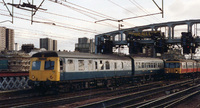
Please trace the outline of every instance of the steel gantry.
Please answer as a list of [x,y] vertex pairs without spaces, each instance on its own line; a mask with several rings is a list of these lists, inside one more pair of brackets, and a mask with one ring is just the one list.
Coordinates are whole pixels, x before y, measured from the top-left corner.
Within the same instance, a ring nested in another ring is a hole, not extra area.
[[[200,23],[200,19],[196,19],[198,20],[190,20],[178,21],[162,23],[146,25],[142,26],[132,27],[134,28],[123,29],[106,33],[96,35],[95,38],[95,53],[100,53],[109,52],[113,49],[108,47],[110,44],[110,47],[115,47],[116,45],[120,46],[121,45],[127,45],[129,48],[130,50],[129,43],[130,45],[128,38],[127,38],[130,34],[128,33],[141,33],[145,31],[149,31],[151,32],[156,31],[160,31],[159,28],[167,28],[166,32],[169,34],[163,36],[165,40],[165,44],[181,44],[181,38],[175,38],[175,31],[174,29],[176,26],[185,25],[187,26],[187,31],[184,32],[192,33],[193,32],[192,27],[195,23],[196,24]],[[153,39],[153,37],[152,37],[148,39],[140,39],[136,41],[140,44],[150,44],[154,46],[157,39]],[[200,42],[200,39],[198,38],[194,38],[194,42]],[[153,55],[155,56],[156,51],[153,51],[154,53]],[[121,38],[116,38],[118,36]],[[162,32],[160,33],[163,34]],[[155,37],[158,38],[160,37]],[[163,35],[159,35],[161,36]],[[155,46],[154,49],[155,50]]]

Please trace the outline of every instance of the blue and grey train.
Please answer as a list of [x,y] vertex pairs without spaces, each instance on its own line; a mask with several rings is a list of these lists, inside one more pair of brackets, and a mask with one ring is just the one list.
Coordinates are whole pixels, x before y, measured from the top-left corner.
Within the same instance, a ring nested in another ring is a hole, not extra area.
[[30,69],[29,74],[29,85],[36,87],[43,86],[53,87],[62,86],[69,88],[72,86],[77,86],[87,87],[92,84],[96,84],[100,82],[103,84],[110,84],[122,82],[127,82],[136,78],[150,76],[158,75],[163,73],[164,63],[162,59],[156,58],[138,57],[126,56],[122,56],[113,54],[109,55],[95,54],[82,53],[70,52],[61,52],[48,51],[44,52],[39,52],[35,54],[31,57]]

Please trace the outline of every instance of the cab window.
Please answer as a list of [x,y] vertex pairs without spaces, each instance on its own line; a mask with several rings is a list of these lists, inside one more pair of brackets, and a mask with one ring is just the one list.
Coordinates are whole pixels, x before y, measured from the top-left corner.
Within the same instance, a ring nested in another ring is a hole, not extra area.
[[165,68],[169,68],[170,67],[170,63],[165,63]]
[[41,61],[33,61],[32,64],[32,70],[40,70]]
[[54,61],[45,61],[45,70],[54,70]]
[[180,68],[180,63],[176,63],[176,68]]

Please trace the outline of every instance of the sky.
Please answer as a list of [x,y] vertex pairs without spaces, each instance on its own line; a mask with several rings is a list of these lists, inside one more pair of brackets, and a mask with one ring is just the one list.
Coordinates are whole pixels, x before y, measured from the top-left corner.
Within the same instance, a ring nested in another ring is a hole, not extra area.
[[[152,0],[57,0],[57,3],[52,2],[56,0],[44,0],[44,1],[41,7],[42,9],[46,9],[46,11],[39,9],[33,17],[33,22],[31,25],[31,11],[21,10],[23,9],[14,8],[14,17],[13,24],[9,22],[13,19],[9,15],[9,13],[4,5],[2,0],[0,0],[0,26],[10,28],[15,30],[15,43],[19,43],[20,47],[23,44],[34,44],[35,48],[39,48],[39,38],[45,38],[47,37],[58,41],[58,49],[63,50],[67,50],[74,51],[75,47],[75,43],[77,43],[79,38],[86,37],[91,39],[95,37],[95,35],[112,31],[118,30],[118,22],[108,20],[102,21],[95,23],[97,21],[107,19],[120,20],[120,19],[155,13],[159,13],[160,11],[156,5],[154,4]],[[119,23],[124,25],[122,29],[145,25],[165,22],[186,20],[195,19],[200,19],[200,9],[198,9],[200,4],[200,0],[164,0],[164,19],[161,14],[140,18],[125,20]],[[20,4],[29,2],[32,3],[32,0],[14,0],[14,4]],[[42,0],[34,0],[34,5],[39,6]],[[162,0],[154,0],[161,8],[162,4]],[[11,3],[13,0],[5,0],[6,3]],[[12,6],[8,5],[8,9],[12,10]]]

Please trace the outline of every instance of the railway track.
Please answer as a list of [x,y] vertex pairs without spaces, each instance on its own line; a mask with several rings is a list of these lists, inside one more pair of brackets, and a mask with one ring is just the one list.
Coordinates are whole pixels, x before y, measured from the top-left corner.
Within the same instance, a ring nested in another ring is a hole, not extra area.
[[[150,107],[159,108],[163,107],[164,108],[170,108],[178,104],[186,99],[188,99],[188,98],[197,94],[200,93],[199,87],[200,89],[200,84],[193,86],[189,88],[182,90],[176,93],[171,94],[167,96],[164,96],[160,98],[146,102],[145,104],[144,104],[136,107],[139,108],[145,108]],[[132,108],[137,106],[129,106],[126,108]]]
[[[140,85],[129,87],[127,87],[123,89],[115,90],[106,90],[104,91],[102,90],[98,92],[99,91],[95,90],[91,92],[85,93],[86,92],[80,93],[79,94],[79,95],[74,96],[66,96],[69,94],[55,95],[41,96],[29,97],[14,99],[12,99],[0,100],[0,107],[38,107],[36,106],[45,107],[49,107],[62,105],[69,104],[76,102],[92,99],[100,97],[107,97],[119,95],[126,94],[132,92],[136,92],[142,90],[144,90],[151,87],[157,87],[162,85],[162,82],[155,82],[153,83],[152,83]],[[86,94],[84,95],[80,95],[81,94]],[[27,101],[24,101],[25,100]]]
[[[125,95],[116,97],[109,99],[98,102],[96,102],[88,104],[81,106],[77,107],[80,108],[100,108],[104,107],[108,108],[127,107],[136,107],[140,106],[142,108],[152,107],[150,106],[151,104],[155,99],[151,99],[157,95],[156,99],[163,96],[165,97],[166,95],[163,93],[166,91],[171,91],[177,89],[181,90],[182,89],[186,89],[187,87],[195,82],[199,81],[199,79],[197,79],[195,80],[194,81],[192,80],[184,81],[168,85],[160,87],[156,87],[154,88],[141,91],[132,93],[130,94]],[[143,100],[149,100],[149,103],[148,105],[143,107],[144,103],[148,102]]]
[[[15,98],[0,99],[0,107],[4,108],[5,107],[39,107],[37,106],[44,107],[53,107],[60,106],[64,105],[64,107],[73,107],[86,108],[90,108],[97,107],[95,108],[105,107],[110,108],[125,107],[130,108],[135,107],[139,107],[144,108],[154,106],[152,107],[157,107],[169,105],[173,106],[180,102],[180,100],[183,100],[196,94],[200,92],[199,91],[195,91],[197,87],[196,86],[194,82],[198,82],[200,80],[198,79],[194,79],[196,80],[192,80],[180,81],[178,82],[173,84],[169,84],[169,82],[164,82],[162,81],[156,82],[140,85],[128,87],[122,89],[114,90],[96,89],[92,90],[80,91],[76,93],[65,93],[56,95],[34,96]],[[178,97],[181,94],[178,94],[180,92],[184,90],[187,88],[194,91],[189,91],[182,92],[182,93],[181,97]],[[171,93],[166,96],[165,92],[168,91],[172,92],[174,90],[178,90],[174,93]],[[177,99],[176,96],[173,94],[177,93]],[[188,87],[195,87],[190,89]],[[194,93],[190,95],[190,92]],[[159,105],[157,103],[163,103]],[[170,98],[171,94],[173,96]],[[169,99],[174,98],[174,100]],[[188,95],[184,95],[182,94],[187,94]],[[167,103],[164,102],[169,102]]]

